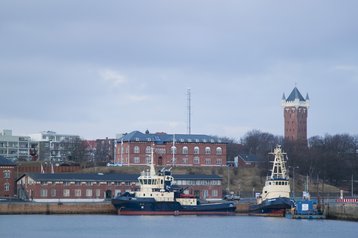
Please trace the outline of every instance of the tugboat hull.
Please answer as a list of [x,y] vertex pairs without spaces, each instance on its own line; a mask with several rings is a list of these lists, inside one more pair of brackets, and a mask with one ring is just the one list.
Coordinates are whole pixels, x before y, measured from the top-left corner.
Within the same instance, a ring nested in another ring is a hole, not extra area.
[[235,204],[231,202],[219,203],[208,203],[196,205],[184,206],[177,201],[165,202],[159,202],[152,198],[144,198],[122,197],[118,197],[113,199],[112,198],[112,203],[117,210],[117,213],[121,215],[230,215],[234,214],[236,208]]
[[249,210],[251,215],[274,216],[285,216],[285,213],[286,209],[290,209],[291,207],[291,200],[288,198],[280,197],[278,198],[274,198],[265,200],[260,204],[250,206]]

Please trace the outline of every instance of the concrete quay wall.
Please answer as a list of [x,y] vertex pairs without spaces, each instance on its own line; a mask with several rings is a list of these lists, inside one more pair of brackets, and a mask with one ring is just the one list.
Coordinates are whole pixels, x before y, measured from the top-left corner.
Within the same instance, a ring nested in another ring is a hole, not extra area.
[[330,219],[350,220],[358,221],[358,204],[356,203],[331,203],[325,205],[325,213],[327,218]]
[[50,203],[45,203],[23,202],[11,202],[9,203],[0,203],[0,214],[115,214],[116,210],[111,203]]

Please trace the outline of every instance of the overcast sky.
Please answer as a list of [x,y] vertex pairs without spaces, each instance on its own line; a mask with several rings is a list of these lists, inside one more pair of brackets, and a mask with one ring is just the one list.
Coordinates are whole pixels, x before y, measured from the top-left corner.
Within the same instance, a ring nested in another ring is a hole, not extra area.
[[115,137],[116,133],[148,130],[152,132],[187,133],[187,88],[191,89],[191,133],[223,136],[239,139],[251,130],[256,129],[276,135],[283,135],[283,110],[281,106],[282,93],[288,95],[296,85],[304,97],[309,93],[310,105],[308,117],[308,136],[347,133],[356,136],[358,120],[358,1],[302,0],[298,1],[276,0],[248,1],[202,0],[130,0],[95,1],[85,0],[34,1],[0,0],[0,129],[12,129],[15,136],[49,130],[59,133],[76,134],[87,139]]

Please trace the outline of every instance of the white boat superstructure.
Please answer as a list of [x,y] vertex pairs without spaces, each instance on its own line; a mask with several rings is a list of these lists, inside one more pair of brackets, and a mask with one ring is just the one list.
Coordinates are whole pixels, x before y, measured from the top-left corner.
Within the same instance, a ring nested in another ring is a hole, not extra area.
[[156,174],[153,161],[153,147],[151,150],[151,156],[150,169],[142,172],[138,179],[140,186],[140,190],[135,193],[135,197],[148,198],[153,198],[159,202],[169,202],[176,201],[183,205],[197,205],[197,198],[176,198],[175,193],[172,189],[172,183],[175,181],[170,171],[171,170],[163,169],[157,174]]
[[265,200],[277,198],[281,197],[282,198],[287,197],[285,198],[290,198],[290,188],[289,177],[287,173],[286,166],[286,162],[284,158],[285,154],[282,150],[280,145],[277,145],[273,152],[269,153],[275,156],[273,162],[272,160],[273,165],[271,175],[267,177],[263,190],[260,196],[258,197],[257,202],[258,204]]

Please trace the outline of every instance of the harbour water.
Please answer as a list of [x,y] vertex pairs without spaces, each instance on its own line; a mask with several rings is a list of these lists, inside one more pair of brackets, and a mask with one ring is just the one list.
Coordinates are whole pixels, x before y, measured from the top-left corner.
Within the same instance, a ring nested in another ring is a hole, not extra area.
[[247,216],[128,216],[106,215],[4,215],[0,217],[0,238],[22,237],[31,238],[61,238],[68,237],[79,238],[81,237],[86,238],[103,237],[107,238],[132,237],[158,238],[162,237],[179,238],[201,237],[206,238],[238,237],[249,238],[267,237],[268,238],[278,238],[282,237],[289,238],[297,238],[322,237],[326,238],[341,237],[357,237],[358,228],[358,224],[355,222],[331,220],[294,220],[283,218],[255,217]]

